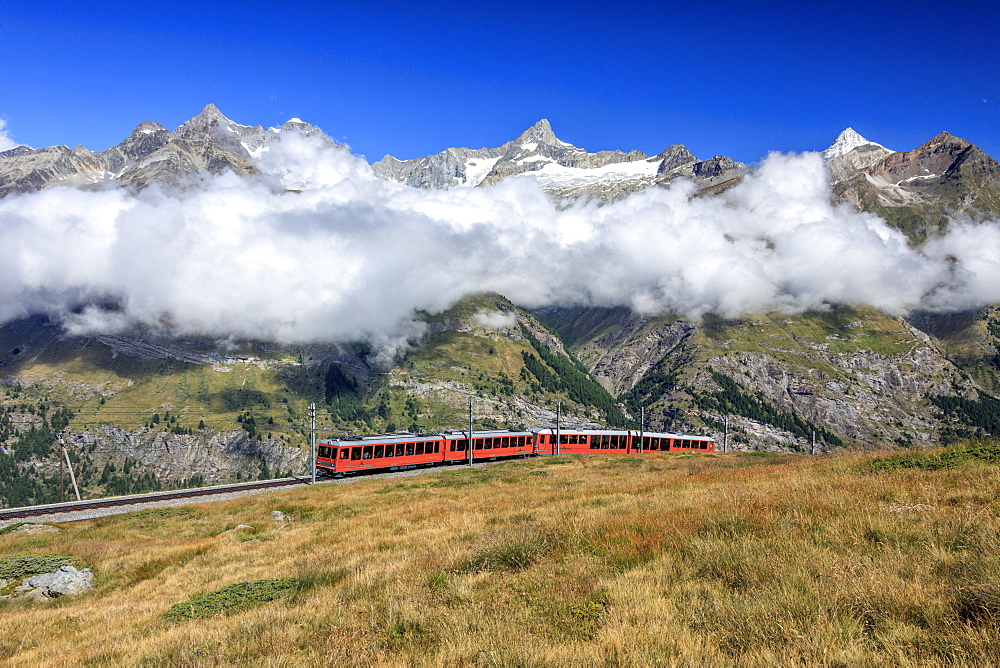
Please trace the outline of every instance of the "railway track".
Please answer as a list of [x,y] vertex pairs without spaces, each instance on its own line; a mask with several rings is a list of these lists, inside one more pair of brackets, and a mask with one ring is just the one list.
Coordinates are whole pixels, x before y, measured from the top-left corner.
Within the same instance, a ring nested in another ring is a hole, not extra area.
[[85,500],[16,508],[0,509],[0,521],[6,521],[39,516],[95,510],[123,506],[131,506],[190,498],[210,497],[216,495],[235,493],[308,484],[309,477],[294,477],[278,479],[221,485],[205,487]]
[[[0,528],[17,520],[56,515],[50,521],[67,522],[89,519],[106,514],[117,514],[139,510],[141,506],[163,502],[167,505],[185,505],[182,500],[191,499],[190,503],[212,502],[212,496],[258,491],[309,484],[310,475],[279,479],[220,485],[196,488],[147,493],[15,508],[0,509]],[[347,484],[358,481],[408,477],[439,471],[441,467],[422,468],[367,474],[362,476],[342,478],[320,477],[317,482],[337,484]],[[472,468],[486,467],[499,462],[477,461]]]

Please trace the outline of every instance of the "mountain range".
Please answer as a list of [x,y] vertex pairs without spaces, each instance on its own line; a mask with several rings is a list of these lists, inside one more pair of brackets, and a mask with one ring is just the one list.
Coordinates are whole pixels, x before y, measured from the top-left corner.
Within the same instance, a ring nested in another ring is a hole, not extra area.
[[[913,447],[1000,431],[1000,310],[992,307],[966,313],[893,315],[849,303],[799,315],[766,313],[734,319],[642,316],[622,307],[549,307],[529,310],[493,293],[472,296],[442,313],[421,313],[427,334],[389,368],[376,365],[366,342],[346,342],[293,346],[136,332],[74,337],[44,316],[33,316],[0,325],[0,444],[17,462],[17,475],[36,478],[35,491],[5,493],[0,466],[0,493],[8,505],[48,498],[44,481],[58,469],[57,458],[27,436],[57,426],[75,434],[71,445],[91,494],[107,493],[109,479],[127,469],[133,486],[147,479],[174,485],[195,478],[213,481],[283,472],[304,466],[302,425],[310,402],[321,404],[320,425],[334,432],[430,431],[466,425],[468,400],[474,400],[478,423],[487,426],[548,426],[560,401],[564,424],[634,426],[643,412],[647,427],[712,434],[722,441],[728,425],[730,447],[749,450],[804,450],[818,437],[821,452],[844,447]],[[694,183],[694,197],[714,197],[741,182],[755,168],[719,155],[702,161],[678,143],[652,157],[638,150],[589,152],[559,139],[543,119],[512,140],[496,148],[451,148],[424,158],[400,161],[388,155],[370,166],[379,177],[420,189],[489,188],[507,179],[533,179],[559,203],[584,197],[602,204],[683,179]],[[255,158],[286,132],[304,132],[336,146],[320,129],[294,118],[277,129],[236,124],[211,105],[171,132],[153,121],[142,122],[122,143],[101,152],[63,146],[34,149],[22,146],[0,153],[0,197],[12,197],[55,187],[90,189],[180,187],[206,173],[255,174]],[[823,153],[834,202],[880,215],[916,246],[945,231],[956,216],[986,222],[1000,213],[1000,165],[969,141],[942,132],[911,151],[893,152],[847,128]]]

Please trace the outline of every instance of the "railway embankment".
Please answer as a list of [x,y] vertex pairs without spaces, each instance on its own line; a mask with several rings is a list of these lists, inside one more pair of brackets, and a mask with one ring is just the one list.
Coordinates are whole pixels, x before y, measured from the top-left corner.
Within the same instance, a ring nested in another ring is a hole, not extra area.
[[994,574],[1000,570],[1000,469],[996,443],[986,442],[951,448],[889,455],[854,452],[832,455],[739,453],[555,456],[392,478],[359,478],[348,484],[316,484],[265,494],[58,524],[59,533],[0,535],[0,551],[7,554],[63,555],[94,574],[94,589],[53,602],[0,602],[4,621],[0,652],[16,663],[39,665],[66,662],[124,665],[327,663],[331,657],[349,657],[356,665],[497,664],[651,664],[665,659],[678,665],[897,664],[994,664],[1000,661],[1000,595]]

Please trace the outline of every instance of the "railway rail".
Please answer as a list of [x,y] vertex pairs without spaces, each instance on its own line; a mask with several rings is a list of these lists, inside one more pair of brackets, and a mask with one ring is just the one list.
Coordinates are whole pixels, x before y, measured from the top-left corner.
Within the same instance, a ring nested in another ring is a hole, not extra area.
[[293,477],[270,480],[246,482],[205,487],[166,491],[96,499],[23,507],[0,509],[0,521],[5,521],[31,517],[91,510],[121,506],[139,505],[157,502],[274,488],[303,485],[308,483],[309,477]]

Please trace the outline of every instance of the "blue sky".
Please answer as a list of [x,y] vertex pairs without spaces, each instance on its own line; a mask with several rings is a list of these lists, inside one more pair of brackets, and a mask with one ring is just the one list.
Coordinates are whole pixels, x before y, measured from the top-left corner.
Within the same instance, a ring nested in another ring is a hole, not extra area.
[[211,101],[236,122],[269,126],[297,116],[316,125],[373,161],[388,153],[406,159],[438,152],[449,146],[497,146],[542,118],[548,118],[559,138],[590,150],[638,148],[653,155],[672,143],[683,143],[702,159],[719,154],[754,163],[771,151],[822,150],[847,125],[894,150],[909,150],[943,130],[965,138],[1000,158],[1000,7],[999,3],[855,2],[822,4],[762,2],[431,2],[419,4],[384,2],[271,2],[73,3],[38,1],[0,4],[0,118],[10,139],[31,145],[80,144],[99,151],[119,142],[142,120],[157,120],[172,130]]

